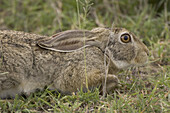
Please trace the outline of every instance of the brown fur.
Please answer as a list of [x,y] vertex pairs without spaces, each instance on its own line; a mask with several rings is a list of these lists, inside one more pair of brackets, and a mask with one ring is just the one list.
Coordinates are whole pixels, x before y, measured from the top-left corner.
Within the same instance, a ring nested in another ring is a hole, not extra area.
[[[49,86],[50,89],[55,89],[59,90],[64,93],[68,93],[76,91],[81,88],[81,86],[85,88],[86,80],[86,75],[88,79],[88,87],[95,87],[102,84],[102,80],[104,80],[105,74],[104,59],[104,55],[103,51],[106,46],[106,42],[109,36],[109,30],[104,28],[98,29],[93,29],[92,32],[94,32],[96,37],[100,37],[97,40],[102,43],[100,47],[92,46],[84,48],[71,52],[58,52],[47,49],[49,48],[38,47],[37,43],[50,40],[55,37],[49,37],[32,34],[22,32],[3,30],[0,31],[0,54],[1,58],[0,71],[0,98],[5,98],[9,96],[13,97],[17,94],[24,93],[28,94],[35,91],[37,89],[42,89],[46,86]],[[112,54],[111,56],[108,52],[108,59],[111,59],[111,63],[109,69],[108,81],[111,85],[108,84],[109,90],[116,86],[118,81],[116,77],[111,75],[116,73],[120,69],[115,65],[114,60],[116,59],[123,60],[127,61],[130,65],[136,65],[130,61],[138,61],[136,63],[142,64],[146,62],[146,55],[140,55],[141,52],[147,52],[147,48],[138,39],[134,38],[137,47],[127,46],[123,46],[119,43],[116,43],[115,39],[108,44],[108,48]],[[139,57],[135,56],[139,55]],[[63,38],[67,39],[66,37]]]

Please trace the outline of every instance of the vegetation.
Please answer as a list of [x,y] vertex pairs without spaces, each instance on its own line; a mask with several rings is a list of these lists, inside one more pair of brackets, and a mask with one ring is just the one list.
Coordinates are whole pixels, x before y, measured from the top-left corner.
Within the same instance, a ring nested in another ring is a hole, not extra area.
[[0,29],[7,29],[16,30],[45,35],[49,35],[49,36],[58,32],[70,29],[90,29],[99,26],[111,27],[113,22],[115,27],[124,27],[138,35],[148,47],[150,50],[150,61],[148,66],[130,69],[119,73],[118,77],[119,77],[123,86],[113,91],[113,94],[108,95],[104,98],[99,93],[98,89],[92,92],[83,93],[81,91],[76,94],[68,95],[60,95],[60,93],[55,93],[46,89],[45,91],[32,94],[28,97],[18,96],[14,99],[8,100],[0,100],[0,111],[3,112],[76,112],[121,112],[142,112],[140,113],[149,112],[157,113],[164,112],[170,112],[170,2],[167,0],[96,0],[0,0]]

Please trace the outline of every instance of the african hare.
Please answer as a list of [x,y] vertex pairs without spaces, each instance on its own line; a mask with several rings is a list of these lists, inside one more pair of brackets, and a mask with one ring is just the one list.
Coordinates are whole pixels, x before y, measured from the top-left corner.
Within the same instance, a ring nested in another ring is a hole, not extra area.
[[107,92],[113,88],[117,85],[118,80],[114,75],[118,71],[125,68],[146,63],[148,59],[148,50],[146,46],[132,33],[123,28],[116,28],[112,30],[105,28],[95,28],[90,31],[86,30],[70,30],[59,33],[51,37],[42,36],[14,31],[0,30],[0,55],[1,59],[0,70],[0,98],[14,97],[17,94],[25,93],[28,94],[35,91],[37,89],[42,89],[46,86],[49,86],[49,89],[55,89],[60,91],[64,93],[68,93],[76,91],[82,87],[85,88],[86,80],[86,76],[87,78],[89,88],[94,87],[101,85],[105,77],[104,54],[106,55],[106,62],[108,63],[110,59],[109,69],[107,79]]

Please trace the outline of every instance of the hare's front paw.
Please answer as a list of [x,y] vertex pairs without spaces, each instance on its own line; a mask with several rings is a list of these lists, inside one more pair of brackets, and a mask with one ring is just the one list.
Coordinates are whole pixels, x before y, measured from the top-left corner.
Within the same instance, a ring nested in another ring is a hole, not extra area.
[[111,92],[116,88],[121,86],[120,83],[120,82],[117,76],[110,74],[108,74],[107,79],[106,85],[106,89],[107,93]]

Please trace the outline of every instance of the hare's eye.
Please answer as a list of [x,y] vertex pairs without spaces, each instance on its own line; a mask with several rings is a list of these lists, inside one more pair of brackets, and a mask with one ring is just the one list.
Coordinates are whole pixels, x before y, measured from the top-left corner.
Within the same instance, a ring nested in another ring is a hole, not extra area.
[[124,34],[121,36],[121,40],[123,43],[127,43],[131,41],[131,38],[129,34]]

